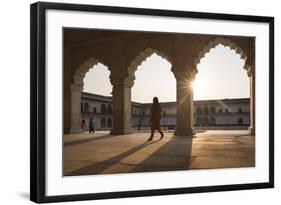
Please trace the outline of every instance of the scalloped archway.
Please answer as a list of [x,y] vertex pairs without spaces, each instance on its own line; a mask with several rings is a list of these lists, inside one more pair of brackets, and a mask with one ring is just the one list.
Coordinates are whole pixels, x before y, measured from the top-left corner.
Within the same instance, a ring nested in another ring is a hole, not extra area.
[[89,58],[89,59],[83,62],[76,71],[73,77],[73,84],[71,85],[82,86],[82,88],[84,83],[83,80],[84,78],[86,73],[93,67],[99,63],[103,64],[103,65],[107,66],[108,70],[110,70],[108,65],[104,63],[104,62],[97,58]]
[[149,57],[154,53],[166,60],[172,65],[172,62],[170,57],[166,55],[162,52],[157,49],[154,49],[149,47],[139,53],[139,55],[134,58],[129,65],[128,70],[128,72],[130,79],[134,81],[135,79],[135,72],[140,65]]
[[[132,83],[133,86],[135,82],[134,82],[136,78],[135,73],[138,69],[141,70],[142,70],[140,66],[142,66],[146,60],[150,57],[154,55],[158,57],[163,61],[166,63],[170,64],[168,71],[166,66],[165,69],[166,72],[171,72],[171,75],[174,76],[173,72],[172,71],[172,61],[170,56],[163,52],[159,49],[154,48],[150,47],[146,47],[146,48],[138,52],[138,55],[137,55],[131,60],[127,69],[128,69],[128,77]],[[135,121],[139,121],[141,119],[138,117],[136,117]],[[133,87],[130,91],[130,94],[133,90]],[[129,109],[130,111],[131,109],[131,104]],[[133,121],[133,119],[130,120]]]
[[70,132],[73,133],[77,133],[81,132],[80,126],[81,120],[81,107],[80,109],[81,101],[81,94],[83,90],[84,83],[83,80],[87,72],[93,67],[99,63],[100,63],[108,67],[110,71],[109,66],[102,61],[97,58],[89,58],[89,59],[83,62],[79,67],[74,74],[73,78],[73,82],[71,85],[71,123]]
[[234,42],[227,38],[225,38],[219,37],[212,40],[205,46],[200,50],[197,56],[194,61],[195,69],[196,73],[198,73],[197,66],[200,63],[201,59],[205,57],[206,53],[210,52],[210,50],[220,44],[226,47],[228,47],[232,50],[236,50],[234,51],[241,56],[239,57],[245,61],[243,68],[247,71],[247,74],[250,79],[250,125],[249,130],[251,134],[251,135],[255,135],[255,70],[254,65],[249,65],[246,63],[249,54],[248,54],[240,47]]
[[197,67],[197,66],[200,62],[202,58],[204,58],[207,53],[211,51],[210,50],[220,44],[226,47],[228,47],[232,50],[236,50],[234,51],[241,56],[239,57],[245,61],[244,67],[243,67],[247,72],[248,77],[251,77],[252,73],[252,69],[250,65],[246,64],[247,57],[247,53],[243,51],[244,50],[240,47],[234,42],[226,38],[218,37],[220,38],[214,38],[216,39],[212,40],[205,46],[200,50],[197,56],[194,61],[195,69],[196,67],[196,72],[198,72]]

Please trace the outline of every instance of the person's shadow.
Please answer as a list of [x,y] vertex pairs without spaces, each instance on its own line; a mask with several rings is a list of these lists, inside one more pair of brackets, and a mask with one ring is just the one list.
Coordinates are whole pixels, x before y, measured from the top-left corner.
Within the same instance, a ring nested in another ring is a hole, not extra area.
[[160,140],[157,140],[153,141],[147,141],[135,147],[130,149],[127,151],[113,157],[101,162],[85,166],[71,172],[72,173],[66,174],[66,176],[85,175],[91,175],[98,174],[103,171],[115,164],[123,159],[124,159],[138,151],[150,145],[159,141]]
[[156,151],[152,154],[148,156],[145,160],[140,163],[133,169],[129,172],[137,173],[135,172],[147,172],[164,171],[168,171],[185,170],[189,169],[190,164],[192,161],[191,155],[192,147],[192,141],[193,141],[192,137],[173,136],[173,137],[162,146]]

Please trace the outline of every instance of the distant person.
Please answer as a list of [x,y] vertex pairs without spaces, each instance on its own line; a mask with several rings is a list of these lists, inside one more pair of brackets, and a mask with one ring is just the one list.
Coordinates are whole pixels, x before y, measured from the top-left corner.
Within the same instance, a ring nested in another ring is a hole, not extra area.
[[81,123],[81,128],[84,132],[87,128],[87,126],[85,120],[82,120]]
[[154,97],[153,99],[153,103],[151,108],[150,115],[151,133],[151,137],[147,140],[150,141],[153,139],[154,135],[154,131],[157,129],[161,135],[161,140],[164,136],[164,135],[160,127],[160,123],[162,110],[157,97]]
[[91,117],[89,124],[89,133],[93,132],[94,134],[95,130],[94,123],[92,118]]
[[141,130],[141,126],[142,122],[141,118],[139,118],[139,121],[137,126],[138,130]]

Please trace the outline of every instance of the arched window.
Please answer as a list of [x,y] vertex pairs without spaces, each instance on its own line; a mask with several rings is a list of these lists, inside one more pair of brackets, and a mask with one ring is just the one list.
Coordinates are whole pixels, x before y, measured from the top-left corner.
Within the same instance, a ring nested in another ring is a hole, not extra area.
[[83,113],[84,112],[83,107],[83,103],[81,101],[81,113]]
[[209,126],[209,122],[208,117],[204,117],[203,124],[205,126]]
[[211,117],[210,120],[210,125],[212,125],[212,126],[216,125],[216,118],[215,117]]
[[107,121],[107,127],[110,128],[112,127],[112,119],[108,118]]
[[202,114],[202,108],[200,106],[196,108],[196,114]]
[[207,114],[209,114],[209,110],[207,106],[204,106],[203,110],[204,108],[204,113]]
[[214,106],[211,106],[210,108],[210,112],[213,114],[215,114],[216,110]]
[[112,114],[112,106],[109,104],[107,107],[107,112],[108,114]]
[[89,105],[90,104],[86,103],[84,105],[84,111],[85,113],[89,113]]
[[242,108],[239,108],[238,112],[241,113],[242,113]]
[[225,112],[228,113],[230,111],[227,109],[225,109]]
[[243,123],[243,118],[238,118],[237,123],[239,124],[237,125],[242,125]]
[[106,113],[106,105],[105,104],[101,104],[101,113]]
[[202,126],[202,118],[201,117],[197,117],[196,119],[196,123],[195,126]]
[[101,128],[105,128],[106,126],[106,119],[102,118],[100,124],[101,124]]
[[166,115],[166,111],[164,110],[163,112],[163,116],[165,116]]
[[97,113],[97,108],[95,106],[93,112],[96,113]]

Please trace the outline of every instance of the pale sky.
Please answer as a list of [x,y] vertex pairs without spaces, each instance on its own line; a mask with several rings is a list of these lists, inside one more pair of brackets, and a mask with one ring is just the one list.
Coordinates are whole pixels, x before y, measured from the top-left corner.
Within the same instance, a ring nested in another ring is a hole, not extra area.
[[[240,55],[235,53],[235,51],[221,45],[219,45],[205,55],[205,56],[197,66],[198,70],[195,81],[193,82],[194,100],[220,99],[231,98],[245,98],[250,96],[249,79],[246,72],[243,68],[244,60],[240,59]],[[135,73],[136,78],[135,83],[132,89],[132,101],[140,102],[144,103],[148,102],[152,102],[153,97],[157,96],[161,102],[176,101],[176,81],[172,72],[171,71],[171,64],[166,60],[156,54],[151,54],[137,69]],[[92,68],[86,75],[84,79],[84,92],[88,92],[102,95],[111,96],[112,87],[109,78],[110,73],[106,66],[99,64]]]

